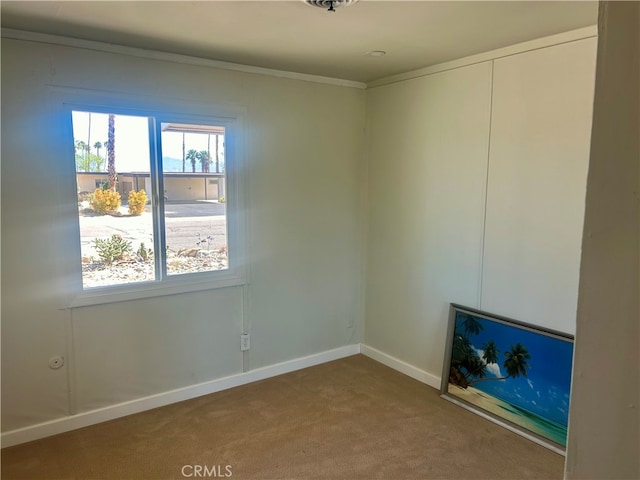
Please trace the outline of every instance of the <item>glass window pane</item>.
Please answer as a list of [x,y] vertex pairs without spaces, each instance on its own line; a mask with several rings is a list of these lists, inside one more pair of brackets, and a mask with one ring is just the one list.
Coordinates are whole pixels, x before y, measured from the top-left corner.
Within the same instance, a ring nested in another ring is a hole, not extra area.
[[163,123],[161,127],[162,131],[162,141],[165,227],[167,274],[172,275],[223,270],[228,268],[227,241],[226,194],[224,150],[225,129],[221,126]]
[[[118,285],[155,280],[153,222],[150,202],[151,198],[149,135],[149,119],[144,117],[77,111],[72,111],[73,125],[81,248],[83,288]],[[110,174],[110,163],[113,168]]]

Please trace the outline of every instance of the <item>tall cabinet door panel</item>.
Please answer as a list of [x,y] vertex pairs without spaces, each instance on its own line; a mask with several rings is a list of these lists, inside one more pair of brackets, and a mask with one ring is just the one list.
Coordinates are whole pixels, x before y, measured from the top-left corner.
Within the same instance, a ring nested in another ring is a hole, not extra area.
[[483,309],[546,327],[574,334],[587,170],[589,154],[596,52],[596,38],[589,38],[496,60],[494,64],[492,113],[481,305]]

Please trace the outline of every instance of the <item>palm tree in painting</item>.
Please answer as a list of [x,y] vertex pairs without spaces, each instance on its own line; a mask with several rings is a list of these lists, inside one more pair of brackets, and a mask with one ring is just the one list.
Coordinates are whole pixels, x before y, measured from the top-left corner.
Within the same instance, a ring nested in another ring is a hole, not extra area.
[[453,341],[452,358],[452,364],[461,364],[464,358],[470,354],[473,350],[471,343],[468,337],[464,335],[455,334]]
[[492,364],[497,363],[498,359],[499,349],[498,351],[497,346],[493,340],[489,340],[489,341],[485,343],[482,347],[483,353],[482,357],[487,364]]
[[505,380],[509,378],[515,378],[521,375],[527,378],[527,369],[529,365],[527,361],[531,358],[529,352],[521,343],[517,343],[514,347],[512,344],[510,351],[504,353],[506,358],[503,365],[506,370],[506,376],[499,377],[479,378],[469,381],[468,386],[472,385],[479,382],[493,380]]
[[466,372],[465,376],[468,381],[473,378],[477,378],[481,379],[485,378],[486,374],[486,364],[474,351],[474,354],[466,356],[462,361],[461,365]]
[[117,179],[115,165],[115,114],[108,114],[108,133],[107,150],[108,170],[108,174],[109,188],[114,191],[116,190],[116,183]]
[[463,316],[463,328],[466,335],[472,334],[476,335],[482,331],[483,327],[481,323],[473,316],[468,314],[460,313],[461,316]]
[[515,378],[521,375],[525,377],[527,376],[528,361],[531,357],[528,351],[521,343],[517,343],[514,347],[512,344],[510,352],[505,352],[506,359],[503,365],[505,368],[507,373],[507,377],[511,377]]
[[479,334],[484,328],[479,319],[470,314],[459,312],[457,317],[452,346],[450,373],[450,383],[457,385],[462,388],[466,388],[476,383],[491,380],[503,380],[520,376],[527,376],[528,361],[530,357],[528,350],[520,343],[511,346],[510,350],[504,353],[505,360],[503,364],[507,375],[497,377],[491,376],[487,377],[487,366],[491,364],[498,364],[500,352],[496,343],[493,339],[486,340],[481,348],[477,349],[469,338]]
[[450,372],[449,379],[450,383],[466,388],[468,384],[467,378],[469,374],[466,374],[462,371],[463,363],[468,356],[473,355],[473,351],[471,343],[467,336],[456,333],[454,335],[452,347]]
[[198,151],[194,149],[190,149],[187,153],[186,155],[186,159],[191,161],[192,168],[192,172],[196,173],[196,163],[198,159]]
[[478,355],[467,335],[461,334],[455,334],[453,340],[452,357],[450,373],[450,382],[465,388],[476,378],[484,378],[486,375],[486,364]]

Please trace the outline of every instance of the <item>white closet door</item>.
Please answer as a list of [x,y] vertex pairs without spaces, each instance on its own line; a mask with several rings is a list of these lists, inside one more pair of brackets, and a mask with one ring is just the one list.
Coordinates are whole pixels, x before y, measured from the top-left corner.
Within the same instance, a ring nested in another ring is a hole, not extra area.
[[589,156],[596,50],[596,38],[590,38],[525,53],[498,60],[494,62],[492,116],[481,307],[485,310],[569,333],[575,333],[575,324],[586,179]]

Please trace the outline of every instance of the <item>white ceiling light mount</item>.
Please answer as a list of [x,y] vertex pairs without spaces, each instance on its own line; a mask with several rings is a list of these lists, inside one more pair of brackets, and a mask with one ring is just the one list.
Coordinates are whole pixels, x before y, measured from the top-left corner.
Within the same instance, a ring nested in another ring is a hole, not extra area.
[[325,9],[330,12],[336,12],[335,8],[344,6],[348,6],[352,4],[357,2],[359,0],[302,0],[308,5],[316,7]]

